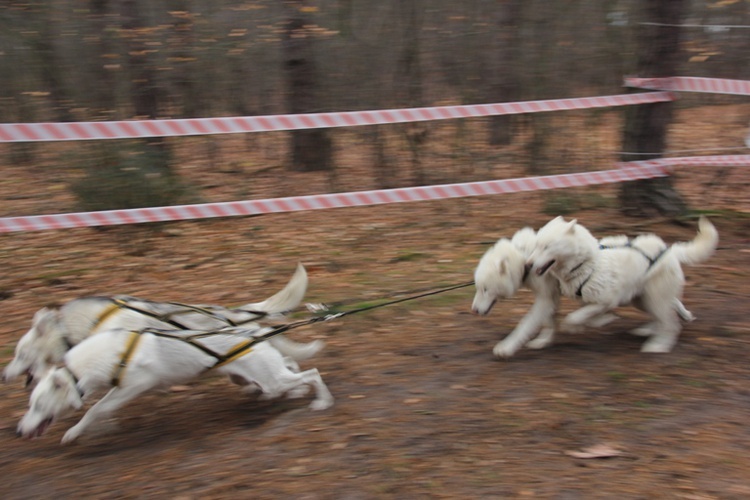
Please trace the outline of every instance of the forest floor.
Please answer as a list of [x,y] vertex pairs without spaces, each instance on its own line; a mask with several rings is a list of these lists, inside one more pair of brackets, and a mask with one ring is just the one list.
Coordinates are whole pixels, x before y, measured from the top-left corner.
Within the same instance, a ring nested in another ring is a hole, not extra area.
[[[4,499],[49,498],[246,498],[355,499],[386,498],[633,498],[737,499],[750,497],[750,328],[747,306],[750,295],[750,211],[746,189],[750,179],[746,169],[715,170],[682,170],[675,183],[694,208],[707,211],[722,237],[718,251],[706,264],[688,268],[684,303],[695,315],[670,355],[641,354],[641,339],[626,333],[645,318],[631,308],[621,309],[622,319],[601,330],[560,335],[555,345],[541,351],[523,350],[510,360],[493,359],[491,347],[513,328],[532,302],[529,291],[498,304],[488,317],[471,315],[471,286],[294,330],[289,336],[299,341],[326,340],[324,352],[302,366],[318,368],[337,401],[331,409],[319,412],[308,410],[309,399],[263,401],[241,392],[222,377],[210,377],[139,398],[98,429],[72,445],[60,445],[61,435],[83,415],[81,411],[56,423],[38,440],[17,439],[14,427],[26,409],[28,397],[21,380],[0,385],[0,496]],[[307,266],[310,280],[306,302],[346,302],[349,308],[386,297],[470,281],[479,257],[492,242],[526,225],[538,227],[549,219],[550,194],[524,194],[163,224],[155,226],[0,234],[0,308],[4,320],[0,335],[0,366],[11,360],[17,339],[27,330],[34,311],[45,304],[93,294],[129,294],[158,300],[235,305],[264,298],[283,286],[299,260]],[[284,174],[282,170],[210,169],[197,156],[182,166],[209,197],[226,199],[244,189],[255,198],[329,191],[324,174]],[[4,166],[0,189],[3,216],[71,211],[64,175],[47,160],[44,167]],[[598,235],[653,231],[669,242],[693,239],[696,221],[625,219],[614,207],[615,187],[574,190],[578,202],[569,213]],[[702,123],[714,124],[742,139],[742,110],[700,109]],[[682,117],[681,140],[705,143],[709,134],[690,134],[692,119]],[[372,189],[354,175],[339,177],[346,189]],[[566,299],[562,314],[577,306]]]

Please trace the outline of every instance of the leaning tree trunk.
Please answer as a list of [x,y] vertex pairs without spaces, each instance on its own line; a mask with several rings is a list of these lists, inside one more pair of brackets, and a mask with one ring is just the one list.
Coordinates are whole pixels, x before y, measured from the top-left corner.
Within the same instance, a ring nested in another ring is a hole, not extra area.
[[[640,25],[638,76],[646,78],[670,77],[677,75],[680,35],[680,23],[686,0],[643,0],[645,19],[649,23]],[[672,120],[673,106],[671,101],[627,107],[623,144],[622,161],[644,160],[661,157],[665,149],[667,129]],[[679,194],[674,188],[672,178],[664,177],[623,183],[620,192],[621,211],[626,215],[640,217],[659,215],[674,216],[686,212],[686,205]]]
[[[293,114],[318,112],[317,78],[314,54],[314,34],[306,27],[312,24],[307,18],[303,8],[307,2],[303,0],[288,1],[290,14],[284,32],[283,46],[285,65],[285,76],[287,84],[287,111]],[[292,162],[291,169],[297,171],[314,171],[329,170],[333,169],[332,156],[332,143],[328,129],[294,130],[291,135]]]

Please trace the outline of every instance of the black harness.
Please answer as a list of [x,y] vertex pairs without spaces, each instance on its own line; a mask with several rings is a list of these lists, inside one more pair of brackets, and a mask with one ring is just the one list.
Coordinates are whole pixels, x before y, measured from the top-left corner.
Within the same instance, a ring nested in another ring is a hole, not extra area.
[[[649,263],[646,272],[652,268],[656,263],[667,251],[670,247],[666,247],[659,252],[655,257],[651,257],[641,249],[633,245],[629,239],[628,242],[621,246],[612,246],[600,245],[599,250],[606,250],[624,248],[633,249],[642,255]],[[582,297],[582,291],[584,287],[593,275],[593,271],[579,286],[576,292],[577,297]],[[585,262],[580,263],[570,271],[572,272],[580,268]]]
[[[133,305],[129,302],[129,298],[118,297],[114,297],[110,299],[114,305],[122,309],[127,309],[152,318],[182,330],[187,330],[191,328],[181,323],[172,317],[182,314],[193,313],[198,313],[216,320],[233,327],[240,326],[264,317],[268,316],[268,312],[240,309],[236,309],[233,311],[246,313],[254,315],[254,317],[239,321],[235,321],[209,308],[174,302],[169,302],[165,303],[179,308],[180,309],[164,314],[160,314],[150,310],[137,307]],[[149,302],[138,299],[141,302]]]
[[74,383],[76,389],[80,397],[83,398],[85,394],[84,395],[84,391],[80,388],[79,384],[79,380],[77,376],[75,374],[69,367],[65,366],[64,365],[64,369],[68,372],[72,379]]

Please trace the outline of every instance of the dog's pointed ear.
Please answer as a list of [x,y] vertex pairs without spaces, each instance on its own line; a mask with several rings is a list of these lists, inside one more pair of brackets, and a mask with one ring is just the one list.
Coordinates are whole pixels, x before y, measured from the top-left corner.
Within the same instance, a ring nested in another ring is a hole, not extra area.
[[55,390],[61,390],[67,385],[68,381],[65,377],[59,370],[55,370],[52,376],[52,380]]
[[35,316],[33,325],[37,336],[43,337],[52,330],[52,325],[57,321],[59,313],[59,309],[48,307],[43,307]]
[[498,274],[503,275],[507,273],[507,263],[505,257],[498,262]]
[[577,219],[571,219],[573,220],[569,221],[567,228],[567,232],[572,234],[575,230],[575,226],[577,223]]

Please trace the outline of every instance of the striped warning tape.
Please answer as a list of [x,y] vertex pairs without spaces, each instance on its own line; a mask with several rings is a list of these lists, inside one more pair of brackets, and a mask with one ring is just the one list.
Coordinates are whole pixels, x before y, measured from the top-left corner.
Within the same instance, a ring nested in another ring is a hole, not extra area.
[[676,99],[670,92],[648,92],[635,94],[488,104],[365,111],[285,115],[183,119],[47,123],[12,123],[0,124],[0,142],[29,142],[91,140],[205,135],[342,127],[413,122],[568,110],[619,106],[670,101]]
[[631,87],[657,90],[711,93],[739,95],[750,95],[750,81],[727,79],[722,79],[695,77],[644,78],[630,77],[625,79],[625,85]]
[[733,155],[660,159],[622,163],[618,164],[619,168],[611,170],[533,177],[404,188],[290,197],[258,200],[120,210],[0,218],[0,233],[157,222],[240,216],[337,208],[444,199],[574,187],[629,181],[667,176],[674,166],[750,166],[750,155]]

